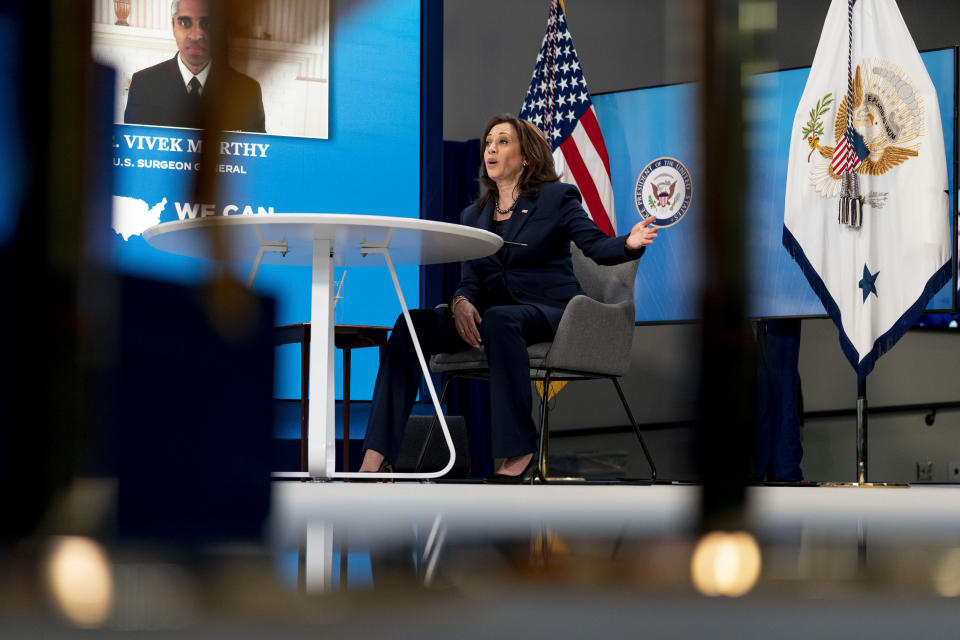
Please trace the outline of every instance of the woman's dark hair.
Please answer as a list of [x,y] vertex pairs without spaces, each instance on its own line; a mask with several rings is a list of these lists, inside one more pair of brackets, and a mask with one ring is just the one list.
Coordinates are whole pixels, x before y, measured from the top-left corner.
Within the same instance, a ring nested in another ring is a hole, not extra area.
[[[487,124],[481,138],[481,150],[490,131],[496,125],[506,123],[510,124],[516,133],[522,156],[528,164],[522,170],[517,187],[518,194],[527,197],[534,195],[541,183],[560,181],[556,173],[551,149],[542,131],[532,123],[507,114],[502,114],[493,117]],[[491,196],[499,197],[496,183],[487,175],[486,163],[482,160],[480,173],[481,193],[476,202],[478,208],[483,209]]]

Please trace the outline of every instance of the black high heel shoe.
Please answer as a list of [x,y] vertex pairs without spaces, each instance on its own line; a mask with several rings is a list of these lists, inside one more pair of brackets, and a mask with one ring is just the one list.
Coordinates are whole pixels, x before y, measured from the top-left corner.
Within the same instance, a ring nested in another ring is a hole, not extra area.
[[485,483],[492,484],[519,484],[532,483],[537,476],[538,461],[538,457],[535,453],[531,458],[522,472],[517,475],[511,475],[496,473],[485,479]]
[[[375,473],[393,473],[394,471],[393,467],[386,458],[384,458]],[[388,482],[392,483],[395,481],[391,478],[386,479],[380,478],[357,478],[357,482]]]

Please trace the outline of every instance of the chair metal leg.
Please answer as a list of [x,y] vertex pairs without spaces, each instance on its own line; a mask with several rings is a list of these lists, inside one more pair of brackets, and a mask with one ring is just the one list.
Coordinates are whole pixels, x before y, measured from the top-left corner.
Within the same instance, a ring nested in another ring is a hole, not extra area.
[[[425,454],[434,429],[439,421],[438,417],[435,413],[420,450],[415,467],[414,472],[420,473]],[[442,406],[445,399],[449,386],[455,376],[448,376],[445,381],[439,401]]]
[[627,401],[617,378],[610,378],[614,385],[640,444],[651,470],[651,481],[655,483],[657,474],[655,465],[641,432],[638,424],[634,418],[630,409]]
[[548,406],[550,375],[550,371],[548,368],[545,372],[543,382],[543,391],[541,395],[540,414],[540,424],[538,450],[537,478],[544,483],[548,482],[547,458],[548,456],[548,429],[549,411]]

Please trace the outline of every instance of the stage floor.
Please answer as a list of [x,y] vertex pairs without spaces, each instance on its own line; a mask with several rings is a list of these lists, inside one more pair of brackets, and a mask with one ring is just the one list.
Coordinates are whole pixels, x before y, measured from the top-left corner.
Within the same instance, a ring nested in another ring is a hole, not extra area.
[[[279,481],[272,483],[272,507],[263,540],[159,548],[102,538],[115,588],[108,618],[99,623],[105,637],[124,635],[187,638],[333,637],[488,638],[497,634],[538,638],[592,637],[737,638],[906,637],[955,638],[960,627],[960,484],[893,488],[764,486],[748,488],[745,523],[755,536],[763,562],[744,597],[706,597],[690,572],[698,540],[700,487],[693,485],[614,486],[497,486],[437,483],[360,483]],[[53,538],[0,556],[0,637],[90,637],[94,632],[68,622],[55,609],[42,578],[43,550],[58,543]]]
[[[691,484],[639,486],[609,485],[536,485],[504,486],[467,483],[363,483],[274,481],[270,528],[272,539],[279,542],[302,530],[309,523],[325,523],[389,538],[389,532],[425,520],[442,519],[450,529],[467,534],[510,534],[529,531],[530,527],[548,526],[580,535],[623,535],[649,537],[691,535],[699,524],[700,486]],[[746,488],[746,525],[760,536],[772,539],[808,531],[829,536],[866,528],[872,537],[896,541],[908,536],[911,540],[960,544],[960,484],[901,486],[756,486]]]
[[[475,484],[411,483],[275,482],[268,538],[274,552],[298,555],[297,583],[307,592],[326,592],[402,582],[431,586],[437,581],[458,585],[483,574],[492,582],[545,572],[563,581],[585,579],[594,587],[610,582],[637,587],[689,591],[691,558],[700,536],[700,486],[691,485],[618,486],[614,485],[504,486]],[[782,588],[821,591],[858,589],[863,585],[908,585],[921,593],[960,594],[960,485],[877,487],[809,486],[753,486],[746,490],[747,505],[737,527],[751,532],[761,550],[763,569],[758,589]]]

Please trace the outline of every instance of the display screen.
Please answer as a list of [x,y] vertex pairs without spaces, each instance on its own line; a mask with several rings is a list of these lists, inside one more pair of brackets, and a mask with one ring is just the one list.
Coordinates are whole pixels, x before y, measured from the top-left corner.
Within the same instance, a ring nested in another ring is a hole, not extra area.
[[[700,223],[703,201],[699,196],[704,169],[697,164],[700,152],[698,91],[694,84],[682,84],[594,95],[593,99],[609,153],[619,229],[628,229],[640,219],[640,207],[656,215],[661,229],[654,250],[644,255],[635,285],[636,321],[641,322],[671,322],[696,320],[699,316],[701,274],[703,270]],[[757,318],[825,315],[823,306],[781,242],[789,151],[795,113],[809,74],[809,68],[800,68],[749,77],[746,103],[745,140],[749,177],[746,199],[748,267],[748,315]],[[953,237],[957,237],[954,177],[955,147],[955,50],[951,48],[921,53],[938,96],[948,166],[951,200],[949,215]],[[952,310],[957,283],[955,271],[953,280],[929,301],[928,310]]]
[[[165,253],[146,244],[141,233],[153,224],[212,215],[270,215],[276,213],[341,213],[407,217],[420,216],[420,52],[421,6],[419,0],[286,0],[258,3],[257,10],[244,18],[250,33],[232,46],[241,47],[243,66],[229,74],[244,100],[256,95],[255,82],[260,88],[261,101],[242,105],[220,145],[218,193],[213,202],[195,202],[192,187],[200,157],[201,130],[155,122],[162,107],[151,103],[151,87],[142,80],[157,75],[156,64],[172,74],[179,73],[176,56],[189,60],[196,51],[177,32],[178,14],[172,14],[169,0],[133,2],[124,26],[113,24],[120,19],[113,2],[96,2],[93,48],[96,59],[115,63],[118,73],[113,140],[113,262],[121,272],[187,283],[200,282],[209,273],[209,261]],[[337,268],[334,274],[339,294],[335,314],[337,323],[392,326],[400,309],[386,268]],[[262,265],[253,288],[277,299],[278,324],[310,321],[311,268],[305,267]],[[279,398],[299,398],[299,346],[293,345],[279,349],[275,396]],[[377,349],[361,349],[352,356],[352,399],[369,399],[378,365]],[[397,268],[406,300],[419,299],[419,269],[415,266]],[[254,255],[247,262],[232,266],[245,282]],[[265,133],[258,132],[261,103]],[[342,378],[337,375],[337,398],[341,397]],[[206,80],[214,87],[215,66]],[[182,0],[181,9],[199,4]]]

